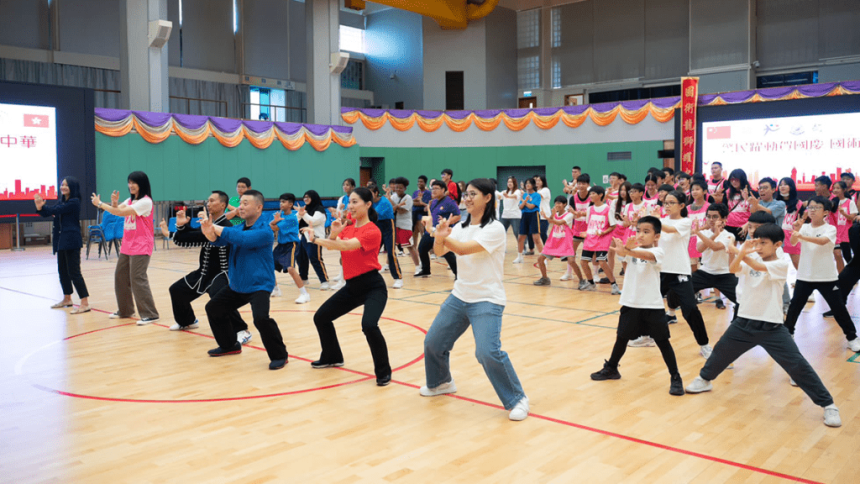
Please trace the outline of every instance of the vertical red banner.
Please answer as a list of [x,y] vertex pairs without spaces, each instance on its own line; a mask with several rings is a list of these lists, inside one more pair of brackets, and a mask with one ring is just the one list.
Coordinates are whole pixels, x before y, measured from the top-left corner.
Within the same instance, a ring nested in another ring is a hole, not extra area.
[[692,175],[695,169],[697,120],[698,85],[699,77],[682,77],[681,106],[681,170]]

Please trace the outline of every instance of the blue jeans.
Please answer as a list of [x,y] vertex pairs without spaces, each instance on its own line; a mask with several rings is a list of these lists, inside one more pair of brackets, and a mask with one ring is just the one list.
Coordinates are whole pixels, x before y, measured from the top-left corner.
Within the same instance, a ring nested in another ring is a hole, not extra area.
[[445,383],[452,381],[449,362],[450,352],[456,341],[471,324],[476,344],[476,357],[483,367],[505,409],[511,410],[525,395],[514,369],[506,352],[502,351],[500,338],[504,306],[488,302],[466,303],[450,294],[443,304],[425,338],[424,346],[426,383],[429,388],[434,388]]
[[512,229],[515,240],[519,237],[520,225],[521,218],[502,218],[500,220],[506,232],[510,226]]

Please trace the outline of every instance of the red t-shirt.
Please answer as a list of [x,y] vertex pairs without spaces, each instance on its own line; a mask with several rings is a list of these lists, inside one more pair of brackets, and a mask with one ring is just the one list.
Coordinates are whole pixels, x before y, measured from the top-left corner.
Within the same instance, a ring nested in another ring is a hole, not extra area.
[[458,196],[458,184],[452,181],[449,181],[447,187],[448,185],[448,189],[449,195],[455,202],[459,200],[457,198]]
[[341,252],[343,267],[344,280],[349,280],[356,277],[374,270],[378,271],[382,269],[378,259],[378,255],[382,237],[379,229],[375,224],[370,222],[360,227],[353,225],[348,226],[339,234],[338,239],[346,240],[357,238],[361,245],[359,249]]

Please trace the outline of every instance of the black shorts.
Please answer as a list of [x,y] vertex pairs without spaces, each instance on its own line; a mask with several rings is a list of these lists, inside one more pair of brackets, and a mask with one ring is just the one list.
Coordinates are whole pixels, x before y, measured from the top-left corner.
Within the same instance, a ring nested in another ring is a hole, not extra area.
[[427,214],[423,211],[413,211],[412,213],[413,229],[417,224],[421,223],[423,216]]
[[582,250],[580,260],[583,261],[590,261],[594,260],[599,261],[608,261],[608,251],[596,251]]
[[539,212],[524,212],[522,215],[519,235],[531,236],[536,234],[540,235],[540,225]]
[[655,341],[668,340],[670,336],[669,328],[667,318],[664,309],[650,309],[634,308],[621,306],[617,334],[619,338],[624,339],[632,340],[644,335],[651,336]]

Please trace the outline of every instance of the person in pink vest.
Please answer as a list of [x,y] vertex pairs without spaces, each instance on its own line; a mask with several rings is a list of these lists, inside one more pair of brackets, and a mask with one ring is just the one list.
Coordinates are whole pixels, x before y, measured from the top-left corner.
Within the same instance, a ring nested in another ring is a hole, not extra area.
[[93,205],[111,214],[125,218],[122,244],[115,272],[115,288],[118,310],[110,315],[110,319],[129,318],[133,317],[136,302],[139,316],[138,325],[145,325],[158,321],[159,317],[148,281],[147,271],[154,245],[153,202],[151,196],[151,186],[147,175],[141,171],[134,171],[127,178],[130,197],[120,205],[118,190],[111,193],[111,204],[103,203],[98,194],[93,193],[91,199]]

